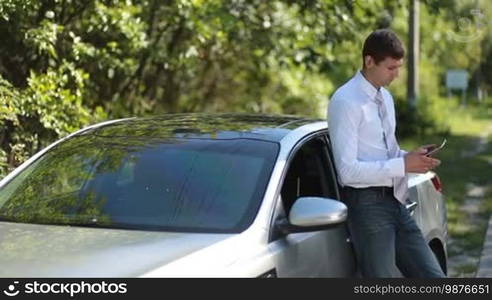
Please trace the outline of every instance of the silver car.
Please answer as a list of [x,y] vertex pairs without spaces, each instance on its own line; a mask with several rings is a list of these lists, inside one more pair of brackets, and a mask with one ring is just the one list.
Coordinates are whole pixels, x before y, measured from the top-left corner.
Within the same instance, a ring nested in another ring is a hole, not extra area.
[[[333,164],[326,121],[287,116],[232,114],[176,114],[147,118],[132,118],[101,123],[81,130],[49,146],[20,166],[0,182],[0,277],[358,277],[357,266],[346,224],[347,210],[341,197]],[[446,211],[439,180],[434,172],[410,178],[411,200],[408,205],[442,267],[446,271],[446,240],[447,234]]]

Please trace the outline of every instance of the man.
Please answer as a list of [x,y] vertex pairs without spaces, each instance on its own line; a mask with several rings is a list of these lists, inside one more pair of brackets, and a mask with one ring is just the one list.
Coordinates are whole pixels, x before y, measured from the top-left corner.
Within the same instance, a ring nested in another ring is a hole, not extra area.
[[445,276],[432,252],[405,206],[408,195],[406,173],[424,173],[438,166],[441,161],[424,155],[430,145],[424,146],[412,152],[401,151],[395,136],[396,125],[394,104],[392,96],[384,87],[388,85],[396,78],[403,63],[404,51],[401,42],[391,30],[377,30],[369,35],[364,44],[362,54],[364,67],[356,75],[337,90],[332,96],[328,110],[328,122],[336,167],[348,209],[348,224],[361,273],[365,277],[391,277],[395,275],[398,268],[404,276],[425,278]]

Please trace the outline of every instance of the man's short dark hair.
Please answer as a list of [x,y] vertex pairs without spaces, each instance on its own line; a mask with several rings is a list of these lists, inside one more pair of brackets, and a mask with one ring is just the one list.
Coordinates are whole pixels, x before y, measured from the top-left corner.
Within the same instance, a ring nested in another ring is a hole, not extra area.
[[376,64],[382,61],[387,57],[390,57],[396,59],[400,59],[404,57],[405,52],[401,42],[398,38],[394,32],[388,29],[380,29],[371,33],[366,39],[364,43],[362,54],[363,66],[365,66],[365,58],[367,55],[371,56],[374,60]]

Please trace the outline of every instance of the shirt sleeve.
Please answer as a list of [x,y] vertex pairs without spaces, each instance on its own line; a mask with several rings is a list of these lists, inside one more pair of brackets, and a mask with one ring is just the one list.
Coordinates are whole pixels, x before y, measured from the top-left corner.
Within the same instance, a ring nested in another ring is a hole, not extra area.
[[332,144],[335,165],[341,185],[365,184],[370,185],[377,185],[388,179],[405,176],[405,165],[403,156],[387,160],[375,161],[362,161],[358,160],[358,146],[359,132],[358,128],[363,116],[361,107],[354,101],[347,101],[343,98],[334,96],[329,104],[328,111],[328,124],[329,132]]

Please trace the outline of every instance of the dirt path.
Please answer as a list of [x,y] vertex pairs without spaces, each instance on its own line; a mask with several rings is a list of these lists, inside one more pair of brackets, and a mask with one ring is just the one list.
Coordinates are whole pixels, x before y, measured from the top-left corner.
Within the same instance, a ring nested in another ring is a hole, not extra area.
[[[460,206],[459,211],[466,214],[466,221],[459,225],[458,230],[464,232],[476,231],[488,224],[489,219],[480,214],[482,203],[487,192],[491,187],[492,182],[489,182],[484,185],[478,185],[472,182],[467,183],[465,199],[462,205]],[[471,251],[466,249],[460,240],[450,236],[448,242],[448,252],[455,255],[448,256],[448,277],[475,277],[478,267],[482,248]],[[472,157],[485,151],[489,145],[489,137],[492,133],[492,126],[489,126],[481,135],[477,142],[476,146],[472,150],[461,153],[463,158]],[[492,158],[488,162],[489,166],[492,167]]]

